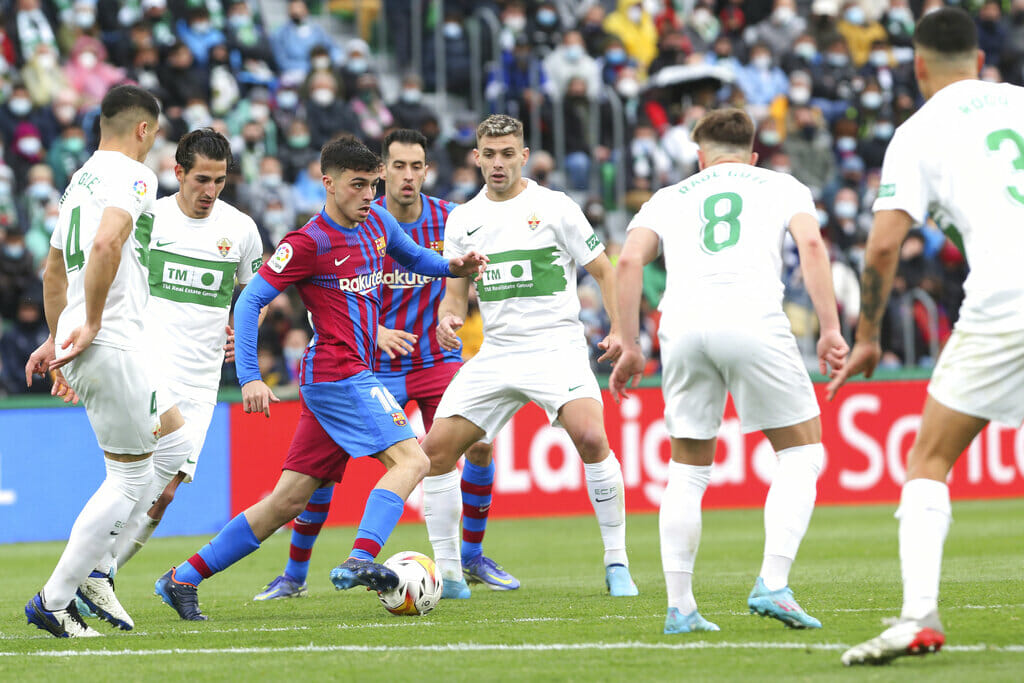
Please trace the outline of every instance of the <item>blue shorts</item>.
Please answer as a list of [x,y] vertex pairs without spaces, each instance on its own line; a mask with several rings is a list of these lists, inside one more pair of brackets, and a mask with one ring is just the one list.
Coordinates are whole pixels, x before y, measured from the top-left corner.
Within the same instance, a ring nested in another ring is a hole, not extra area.
[[404,372],[379,372],[374,375],[391,393],[399,404],[405,406],[411,401],[416,401],[421,412],[425,430],[430,430],[438,406],[444,393],[454,376],[463,365],[459,362],[443,362],[430,367]]
[[301,386],[300,390],[306,406],[333,441],[353,458],[376,454],[401,441],[415,437],[402,408],[389,391],[367,370],[345,379],[333,382],[320,382]]

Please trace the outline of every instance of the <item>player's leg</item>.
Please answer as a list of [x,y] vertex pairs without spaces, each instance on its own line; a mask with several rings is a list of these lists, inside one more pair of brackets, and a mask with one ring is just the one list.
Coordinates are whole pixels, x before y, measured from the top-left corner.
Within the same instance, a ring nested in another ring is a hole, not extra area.
[[266,585],[263,590],[253,598],[257,601],[286,598],[304,597],[307,593],[306,581],[313,547],[328,516],[334,489],[334,482],[328,482],[313,492],[305,508],[294,521],[291,535],[288,559],[283,573]]
[[664,629],[665,634],[720,630],[717,625],[707,621],[699,614],[692,588],[693,573],[702,531],[702,499],[709,482],[717,439],[673,438],[671,440],[671,460],[669,464],[668,482],[662,497],[659,516],[659,533],[663,570],[667,589],[668,609]]
[[626,548],[625,489],[620,465],[614,453],[610,450],[604,426],[601,402],[590,397],[570,400],[559,408],[557,415],[558,422],[564,427],[575,445],[583,462],[588,494],[597,518],[604,547],[604,564],[606,568],[606,581],[610,594],[617,597],[638,595],[638,590],[629,573]]

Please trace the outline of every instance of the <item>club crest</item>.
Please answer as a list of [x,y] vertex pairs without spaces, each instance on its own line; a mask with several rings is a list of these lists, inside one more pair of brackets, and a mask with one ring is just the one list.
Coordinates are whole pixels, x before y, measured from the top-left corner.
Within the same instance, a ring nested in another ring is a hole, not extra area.
[[232,243],[229,239],[225,238],[220,238],[216,244],[218,251],[222,257],[227,257],[232,247]]

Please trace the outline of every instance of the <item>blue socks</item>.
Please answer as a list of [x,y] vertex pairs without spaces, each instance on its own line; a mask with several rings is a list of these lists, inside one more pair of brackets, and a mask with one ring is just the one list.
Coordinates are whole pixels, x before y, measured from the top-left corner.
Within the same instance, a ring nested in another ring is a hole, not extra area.
[[333,484],[315,490],[303,513],[298,516],[294,521],[288,560],[284,572],[285,576],[295,582],[301,584],[305,583],[308,573],[310,559],[313,547],[324,523],[327,519],[334,490]]
[[259,548],[260,544],[242,512],[234,518],[204,547],[187,561],[176,568],[172,578],[178,582],[198,586],[201,581],[225,569]]
[[404,500],[394,492],[384,489],[374,488],[368,497],[350,557],[363,560],[374,560],[392,532],[404,510]]

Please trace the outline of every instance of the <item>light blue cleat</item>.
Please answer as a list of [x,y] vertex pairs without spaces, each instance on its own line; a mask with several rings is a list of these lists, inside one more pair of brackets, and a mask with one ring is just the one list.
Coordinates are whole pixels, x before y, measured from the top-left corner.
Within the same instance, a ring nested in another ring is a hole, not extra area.
[[792,590],[787,586],[781,589],[769,592],[759,576],[748,599],[748,606],[751,613],[774,618],[782,622],[787,626],[794,629],[815,628],[822,628],[821,621],[807,614],[794,599]]
[[256,601],[263,601],[282,598],[294,598],[307,596],[307,587],[305,583],[299,583],[284,575],[280,575],[271,582],[259,593],[253,599]]
[[614,564],[606,566],[606,585],[612,597],[622,597],[637,596],[639,593],[638,589],[631,576],[627,566],[620,564]]
[[442,599],[469,599],[471,596],[471,592],[467,582],[463,579],[449,579],[445,578],[443,581]]
[[493,590],[504,591],[519,589],[520,581],[507,572],[503,567],[484,555],[480,555],[462,563],[463,564],[464,580],[470,583],[484,583]]
[[703,618],[697,610],[685,615],[681,614],[678,608],[670,607],[665,620],[664,633],[668,634],[698,632],[715,632],[720,631],[719,626]]

